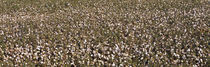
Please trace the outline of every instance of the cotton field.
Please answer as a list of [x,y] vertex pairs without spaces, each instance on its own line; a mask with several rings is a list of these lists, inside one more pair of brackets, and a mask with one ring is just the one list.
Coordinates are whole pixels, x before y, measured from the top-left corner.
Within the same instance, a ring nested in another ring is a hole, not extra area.
[[101,66],[116,67],[186,67],[209,67],[210,62],[209,57],[210,40],[209,5],[209,0],[1,0],[0,3],[0,67],[8,67],[12,66],[23,67],[23,66],[30,67],[54,67],[58,66],[67,67],[71,66],[76,67],[97,67]]

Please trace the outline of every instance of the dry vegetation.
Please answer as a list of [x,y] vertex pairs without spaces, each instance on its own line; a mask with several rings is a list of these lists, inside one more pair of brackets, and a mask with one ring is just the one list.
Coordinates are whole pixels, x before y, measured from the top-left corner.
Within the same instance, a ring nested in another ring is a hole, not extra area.
[[208,67],[210,63],[209,56],[210,41],[209,39],[210,35],[209,16],[209,1],[201,0],[136,0],[1,0],[0,3],[0,66],[73,66],[99,66],[97,65],[106,66],[147,66],[151,67],[164,66],[204,66]]

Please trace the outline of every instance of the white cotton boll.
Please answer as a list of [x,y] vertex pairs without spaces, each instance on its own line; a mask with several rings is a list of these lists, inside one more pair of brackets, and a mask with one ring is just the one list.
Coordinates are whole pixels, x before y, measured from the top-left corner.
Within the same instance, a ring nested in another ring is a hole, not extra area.
[[187,48],[187,52],[190,52],[192,50],[188,49]]

